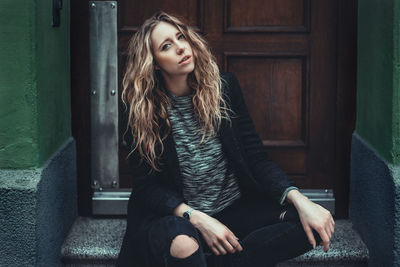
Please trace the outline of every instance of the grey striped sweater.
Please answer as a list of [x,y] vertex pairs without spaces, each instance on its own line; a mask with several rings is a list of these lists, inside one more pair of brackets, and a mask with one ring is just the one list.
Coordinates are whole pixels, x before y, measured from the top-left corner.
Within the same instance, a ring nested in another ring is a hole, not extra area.
[[172,126],[172,130],[179,162],[180,169],[183,181],[183,195],[188,205],[195,209],[202,211],[210,215],[213,215],[228,206],[241,196],[238,184],[233,172],[228,166],[227,161],[222,151],[220,140],[215,136],[209,138],[200,143],[202,135],[200,126],[194,113],[192,99],[192,95],[186,96],[175,96],[170,93],[173,107],[168,109],[168,115]]

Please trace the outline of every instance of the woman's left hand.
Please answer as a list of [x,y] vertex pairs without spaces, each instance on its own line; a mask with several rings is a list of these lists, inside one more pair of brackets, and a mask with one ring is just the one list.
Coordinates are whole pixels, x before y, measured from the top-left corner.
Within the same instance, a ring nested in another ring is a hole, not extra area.
[[300,220],[311,245],[315,248],[316,246],[316,242],[314,236],[312,232],[313,229],[318,232],[322,240],[322,244],[324,247],[324,251],[327,252],[329,248],[331,238],[334,232],[334,227],[335,223],[330,212],[321,206],[311,201],[297,190],[290,190],[287,196],[287,200],[293,203],[297,210],[299,215]]

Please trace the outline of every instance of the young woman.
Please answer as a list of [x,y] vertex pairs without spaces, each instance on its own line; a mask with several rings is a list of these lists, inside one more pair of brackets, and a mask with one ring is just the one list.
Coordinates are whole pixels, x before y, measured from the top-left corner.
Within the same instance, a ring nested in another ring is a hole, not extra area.
[[248,112],[236,77],[231,73],[220,72],[210,51],[202,37],[176,18],[161,11],[146,21],[130,41],[127,67],[123,82],[123,99],[128,107],[128,133],[126,139],[133,146],[129,158],[133,176],[133,191],[129,201],[127,229],[119,256],[118,266],[254,266],[274,266],[277,262],[297,256],[311,249],[321,242],[327,252],[334,229],[334,222],[329,211],[309,200],[299,192],[292,182],[269,158],[256,132]]

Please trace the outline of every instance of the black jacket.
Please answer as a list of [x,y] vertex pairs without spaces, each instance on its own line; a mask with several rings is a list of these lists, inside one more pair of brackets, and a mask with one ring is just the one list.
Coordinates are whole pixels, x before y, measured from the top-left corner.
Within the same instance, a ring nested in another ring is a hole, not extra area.
[[[147,241],[147,231],[153,220],[166,215],[171,215],[174,209],[181,203],[185,201],[182,194],[182,183],[178,159],[172,134],[172,131],[164,141],[164,152],[161,160],[160,171],[149,175],[150,166],[143,161],[140,165],[140,156],[135,151],[130,157],[130,164],[133,176],[132,191],[128,206],[127,227],[118,260],[118,266],[138,266],[143,267],[147,265],[146,255],[148,255]],[[286,188],[294,185],[287,175],[270,159],[256,131],[245,104],[239,84],[234,74],[221,72],[221,78],[226,82],[223,82],[223,90],[224,96],[233,114],[230,121],[223,119],[218,134],[222,145],[222,149],[237,177],[242,194],[258,195],[278,202]]]

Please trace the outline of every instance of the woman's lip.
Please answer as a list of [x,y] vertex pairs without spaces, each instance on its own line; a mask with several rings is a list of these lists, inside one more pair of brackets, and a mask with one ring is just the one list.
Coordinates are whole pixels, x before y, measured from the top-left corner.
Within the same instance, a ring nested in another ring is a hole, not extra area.
[[179,63],[180,64],[186,64],[190,62],[191,58],[191,57],[190,55],[187,59]]

